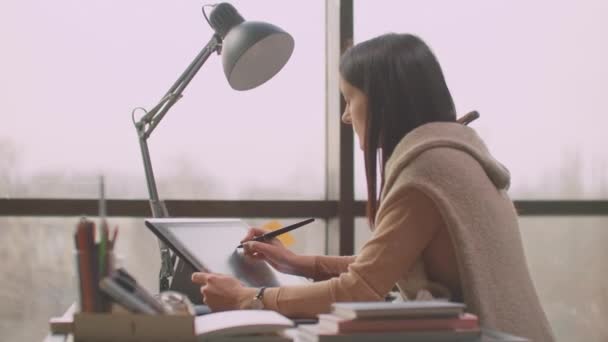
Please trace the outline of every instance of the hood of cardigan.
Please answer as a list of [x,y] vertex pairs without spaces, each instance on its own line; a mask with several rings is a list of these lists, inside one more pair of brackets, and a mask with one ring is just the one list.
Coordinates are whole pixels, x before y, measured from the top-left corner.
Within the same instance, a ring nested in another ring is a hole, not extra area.
[[492,156],[481,139],[473,129],[469,127],[458,123],[438,122],[433,122],[418,127],[406,135],[398,144],[387,162],[385,173],[387,175],[391,174],[405,167],[417,157],[425,151],[436,148],[450,148],[459,150],[465,152],[475,159],[484,170],[488,177],[498,189],[508,189],[510,182],[510,174],[506,167],[505,167]]

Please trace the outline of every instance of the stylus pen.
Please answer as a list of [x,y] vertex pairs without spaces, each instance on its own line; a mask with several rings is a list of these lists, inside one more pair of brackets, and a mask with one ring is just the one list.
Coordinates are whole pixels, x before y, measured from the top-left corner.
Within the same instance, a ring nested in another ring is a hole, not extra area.
[[[262,235],[256,237],[248,241],[255,241],[262,242],[267,241],[282,234],[290,231],[310,223],[314,221],[314,217],[309,219],[305,220],[282,228]],[[242,248],[244,244],[241,244],[236,247],[238,248]]]

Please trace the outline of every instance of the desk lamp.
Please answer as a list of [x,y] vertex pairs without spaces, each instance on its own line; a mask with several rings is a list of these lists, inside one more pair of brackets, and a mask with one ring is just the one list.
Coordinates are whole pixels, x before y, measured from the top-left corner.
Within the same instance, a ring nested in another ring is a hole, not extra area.
[[[213,5],[204,5],[201,10],[207,22],[213,28],[214,33],[210,40],[156,106],[148,111],[142,108],[133,109],[132,117],[139,139],[150,200],[150,204],[153,217],[157,218],[168,217],[168,212],[164,204],[159,198],[154,177],[147,141],[152,132],[169,110],[181,97],[184,90],[201,67],[212,53],[216,52],[222,55],[222,62],[225,75],[231,87],[236,90],[248,90],[263,84],[281,70],[291,56],[294,46],[294,40],[289,34],[278,27],[264,22],[246,21],[229,2]],[[159,278],[160,286],[160,292],[169,289],[170,279],[173,275],[175,258],[164,243],[159,240],[161,263]],[[135,115],[136,110],[142,110],[145,114],[136,122]],[[205,11],[205,7],[211,7],[212,10],[208,17]]]

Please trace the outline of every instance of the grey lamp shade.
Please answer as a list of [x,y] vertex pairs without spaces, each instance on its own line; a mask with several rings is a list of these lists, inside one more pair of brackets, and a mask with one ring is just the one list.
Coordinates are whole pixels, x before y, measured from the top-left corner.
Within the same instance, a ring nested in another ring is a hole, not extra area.
[[229,84],[236,90],[248,90],[263,84],[281,70],[292,54],[294,47],[294,40],[289,34],[278,27],[268,23],[251,21],[245,21],[231,28],[223,40],[222,49],[222,59],[224,71]]

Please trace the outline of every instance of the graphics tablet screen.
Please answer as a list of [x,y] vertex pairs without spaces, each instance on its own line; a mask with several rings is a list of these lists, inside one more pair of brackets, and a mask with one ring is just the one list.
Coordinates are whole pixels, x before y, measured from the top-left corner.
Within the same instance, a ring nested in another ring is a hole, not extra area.
[[198,270],[231,275],[242,281],[245,285],[253,287],[304,284],[309,282],[306,278],[285,274],[277,271],[265,262],[244,255],[243,250],[235,248],[247,232],[247,226],[242,220],[226,219],[147,219],[146,224],[153,232],[167,243],[170,248],[190,262]]

